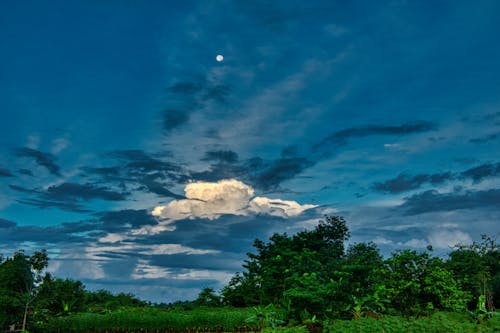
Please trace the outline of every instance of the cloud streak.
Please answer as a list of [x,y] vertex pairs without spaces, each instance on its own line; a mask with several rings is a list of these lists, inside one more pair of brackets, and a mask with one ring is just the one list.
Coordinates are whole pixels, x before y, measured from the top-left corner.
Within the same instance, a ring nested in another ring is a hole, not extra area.
[[30,148],[25,147],[17,149],[16,154],[19,157],[25,157],[34,159],[38,165],[45,167],[50,173],[56,176],[61,176],[60,167],[56,163],[56,157],[50,153],[46,153]]

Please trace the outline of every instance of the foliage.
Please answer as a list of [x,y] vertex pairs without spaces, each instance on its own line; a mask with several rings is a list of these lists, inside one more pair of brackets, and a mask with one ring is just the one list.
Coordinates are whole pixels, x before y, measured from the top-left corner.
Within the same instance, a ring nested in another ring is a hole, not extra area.
[[[476,306],[475,301],[479,296],[489,294],[493,301],[500,302],[500,244],[496,243],[495,239],[483,234],[481,242],[475,242],[471,245],[467,246],[462,245],[456,246],[454,251],[449,254],[450,259],[446,263],[447,268],[452,271],[455,277],[460,283],[463,289],[469,291],[473,296],[469,303],[469,309],[473,310]],[[488,304],[489,311],[494,310],[494,303]]]
[[379,319],[369,318],[369,317],[358,320],[339,320],[328,322],[325,327],[329,332],[336,333],[347,333],[351,332],[362,333],[380,332],[395,333],[414,333],[441,332],[445,333],[482,332],[498,332],[500,325],[500,320],[492,319],[491,321],[479,324],[470,321],[464,314],[441,312],[437,312],[431,316],[418,318],[412,317],[385,316]]
[[214,307],[221,306],[221,300],[220,298],[215,292],[212,288],[204,288],[199,294],[197,298],[194,302],[196,306],[201,306]]
[[441,260],[437,258],[432,258],[426,253],[419,253],[415,251],[405,250],[393,254],[391,258],[387,259],[384,266],[378,272],[380,281],[376,289],[374,298],[385,305],[379,304],[379,310],[395,314],[400,313],[407,315],[412,315],[431,312],[435,310],[458,311],[464,311],[467,300],[467,294],[460,290],[458,283],[453,278],[452,273],[445,269]]
[[34,252],[31,256],[27,256],[23,251],[19,251],[15,252],[12,258],[5,258],[1,257],[0,264],[0,327],[12,324],[22,325],[24,329],[27,318],[28,310],[31,303],[36,296],[41,279],[41,273],[48,264],[48,260],[46,250]]
[[238,328],[248,327],[254,329],[258,328],[258,324],[247,323],[246,319],[254,315],[254,310],[250,308],[198,308],[192,311],[181,311],[171,310],[167,311],[151,307],[147,308],[124,308],[104,315],[100,314],[83,313],[73,314],[68,316],[52,318],[46,323],[41,323],[36,326],[36,331],[41,333],[58,332],[104,332],[108,331],[119,332],[127,332],[145,330],[157,330],[184,331],[188,329],[195,329],[206,332],[210,330],[229,331],[234,331]]

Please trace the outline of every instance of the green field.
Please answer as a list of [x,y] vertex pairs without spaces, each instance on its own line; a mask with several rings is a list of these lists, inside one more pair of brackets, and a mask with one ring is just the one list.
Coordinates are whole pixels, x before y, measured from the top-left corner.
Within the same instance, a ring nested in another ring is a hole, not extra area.
[[53,318],[46,323],[35,326],[34,331],[43,333],[78,332],[84,333],[97,332],[121,333],[130,332],[244,332],[252,331],[275,332],[309,332],[316,325],[317,332],[362,333],[382,332],[389,333],[435,333],[500,332],[500,314],[479,323],[468,314],[438,312],[431,316],[418,318],[394,316],[383,316],[379,319],[364,317],[357,320],[325,320],[316,324],[292,322],[274,326],[285,315],[277,310],[271,316],[254,308],[200,308],[193,310],[163,310],[147,308],[144,309],[125,309],[107,314],[99,314],[81,313],[63,317]]

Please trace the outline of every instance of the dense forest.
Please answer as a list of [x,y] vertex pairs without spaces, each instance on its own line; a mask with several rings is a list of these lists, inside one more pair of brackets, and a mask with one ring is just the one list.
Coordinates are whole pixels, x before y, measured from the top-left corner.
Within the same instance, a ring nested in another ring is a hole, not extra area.
[[[306,230],[293,235],[275,234],[266,242],[258,239],[254,242],[255,253],[248,253],[241,272],[236,274],[218,294],[211,288],[203,289],[196,300],[166,304],[153,304],[139,300],[131,294],[112,294],[106,291],[88,291],[80,281],[55,277],[45,271],[49,259],[45,250],[28,255],[21,250],[8,257],[0,257],[0,326],[5,329],[11,325],[32,331],[49,331],[54,322],[62,323],[68,317],[98,316],[115,315],[124,309],[136,309],[142,321],[153,313],[158,323],[161,312],[181,311],[185,314],[202,308],[205,313],[232,313],[243,317],[243,324],[232,324],[232,328],[241,326],[258,327],[286,325],[291,326],[333,320],[354,320],[369,317],[376,321],[385,316],[400,316],[406,318],[428,317],[441,312],[458,312],[471,323],[484,321],[496,316],[495,306],[500,304],[500,246],[493,237],[482,235],[482,241],[469,245],[456,245],[445,259],[434,255],[430,245],[425,252],[401,250],[384,259],[374,243],[357,243],[345,246],[351,236],[344,219],[337,216],[327,216],[312,230]],[[197,321],[189,316],[188,322]],[[199,325],[208,325],[205,320]],[[258,310],[248,312],[251,307]]]

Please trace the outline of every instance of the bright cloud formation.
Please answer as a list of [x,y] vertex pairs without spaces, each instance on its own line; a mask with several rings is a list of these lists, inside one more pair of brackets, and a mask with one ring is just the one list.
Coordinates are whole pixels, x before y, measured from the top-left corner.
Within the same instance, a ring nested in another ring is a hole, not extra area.
[[187,185],[185,189],[186,199],[173,201],[164,206],[156,206],[152,212],[153,215],[163,220],[175,220],[191,218],[199,218],[216,219],[225,214],[240,215],[256,215],[261,214],[282,217],[290,217],[299,215],[306,210],[316,207],[315,205],[302,205],[294,201],[290,201],[278,199],[272,199],[264,197],[252,197],[254,193],[254,189],[240,181],[232,179],[215,182],[194,182]]
[[229,179],[216,182],[197,182],[189,183],[185,188],[186,199],[172,201],[165,205],[158,206],[153,209],[151,214],[158,219],[157,225],[147,225],[121,233],[110,233],[98,239],[100,243],[117,243],[143,236],[154,235],[168,231],[173,231],[177,228],[172,223],[178,220],[201,218],[214,220],[224,215],[237,215],[241,216],[262,215],[274,216],[284,218],[298,216],[307,210],[318,206],[308,204],[302,205],[295,201],[291,201],[264,197],[253,197],[255,191],[252,187],[234,179]]

